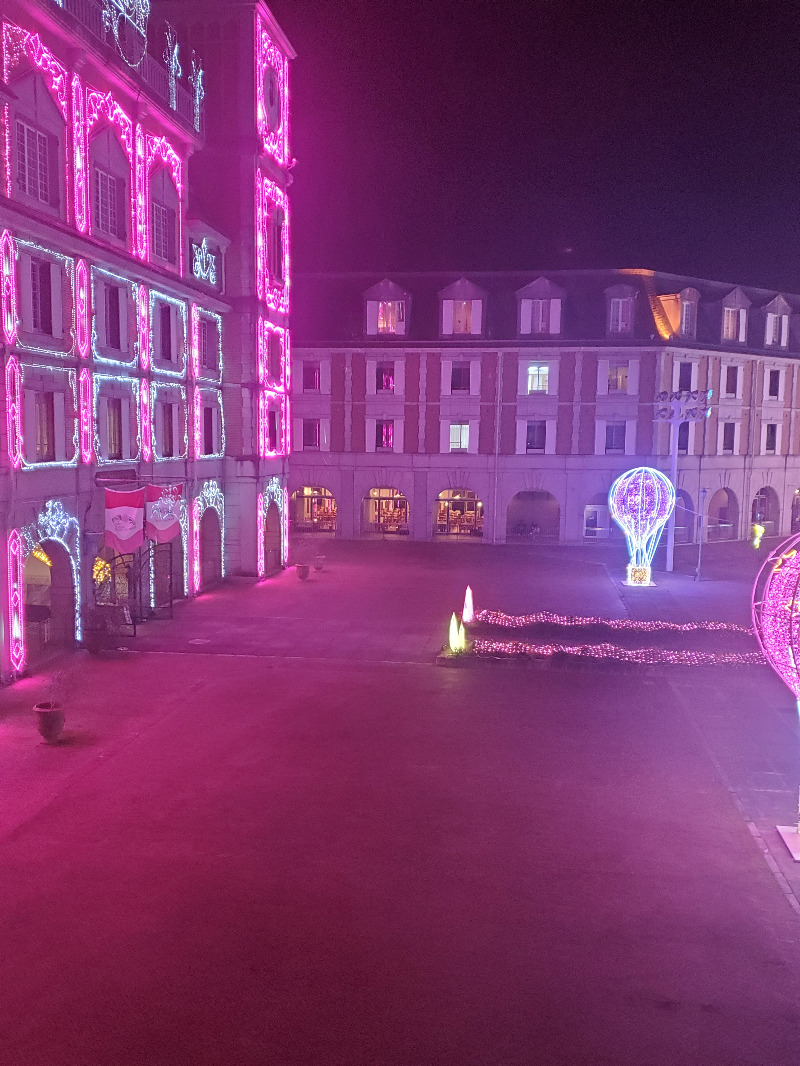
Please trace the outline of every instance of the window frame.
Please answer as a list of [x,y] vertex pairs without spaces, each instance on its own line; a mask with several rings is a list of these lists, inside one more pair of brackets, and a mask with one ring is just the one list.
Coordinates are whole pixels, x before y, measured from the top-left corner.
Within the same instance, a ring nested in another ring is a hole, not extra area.
[[[460,453],[465,453],[469,451],[469,422],[451,422],[449,424],[449,453],[457,452]],[[458,430],[458,446],[454,447],[454,430]]]

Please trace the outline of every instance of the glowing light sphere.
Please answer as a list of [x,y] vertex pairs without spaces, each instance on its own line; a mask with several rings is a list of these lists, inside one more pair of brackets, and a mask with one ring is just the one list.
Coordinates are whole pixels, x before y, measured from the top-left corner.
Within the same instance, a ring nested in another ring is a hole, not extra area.
[[662,531],[674,508],[675,502],[675,490],[668,478],[658,470],[646,467],[639,467],[626,472],[613,483],[609,495],[609,507],[611,515],[625,533],[630,557],[627,583],[631,585],[651,585],[651,565]]
[[800,700],[800,678],[798,668],[800,653],[800,534],[795,534],[772,552],[760,570],[753,589],[752,613],[755,632],[764,654],[773,668],[793,693],[796,699]]

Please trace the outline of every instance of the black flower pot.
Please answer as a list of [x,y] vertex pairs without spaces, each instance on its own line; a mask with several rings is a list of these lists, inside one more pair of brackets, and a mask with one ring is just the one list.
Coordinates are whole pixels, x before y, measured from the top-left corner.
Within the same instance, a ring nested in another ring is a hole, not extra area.
[[64,727],[65,718],[57,703],[47,701],[35,704],[34,709],[37,715],[39,733],[47,743],[54,744],[58,742]]
[[297,574],[299,579],[304,581],[308,579],[309,573],[309,564],[296,564],[296,568]]

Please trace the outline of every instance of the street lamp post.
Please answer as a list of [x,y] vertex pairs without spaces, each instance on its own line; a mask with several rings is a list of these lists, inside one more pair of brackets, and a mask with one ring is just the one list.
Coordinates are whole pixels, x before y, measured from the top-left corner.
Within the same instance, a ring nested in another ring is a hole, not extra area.
[[[671,427],[670,462],[670,481],[677,492],[678,437],[680,425],[686,422],[701,422],[709,416],[712,392],[680,390],[672,393],[662,392],[656,396],[654,421],[669,423]],[[673,572],[674,565],[675,510],[672,511],[667,528],[666,559],[666,572]]]

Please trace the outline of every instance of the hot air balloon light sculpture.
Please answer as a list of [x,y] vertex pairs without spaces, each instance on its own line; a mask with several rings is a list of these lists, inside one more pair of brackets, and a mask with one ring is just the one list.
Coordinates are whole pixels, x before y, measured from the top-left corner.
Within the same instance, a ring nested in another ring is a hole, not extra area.
[[752,599],[752,613],[755,632],[766,658],[794,695],[800,709],[800,573],[800,533],[791,537],[772,552],[762,567],[755,582]]
[[651,565],[662,531],[674,508],[675,502],[675,490],[668,478],[658,470],[646,467],[639,467],[626,472],[613,483],[609,495],[609,507],[611,515],[625,533],[630,557],[630,562],[627,569],[628,585],[651,585]]

